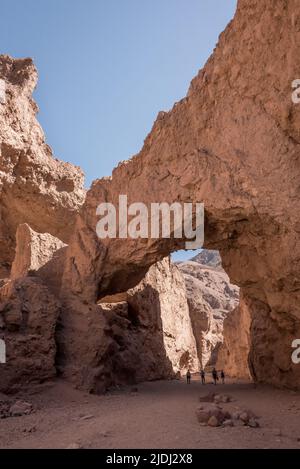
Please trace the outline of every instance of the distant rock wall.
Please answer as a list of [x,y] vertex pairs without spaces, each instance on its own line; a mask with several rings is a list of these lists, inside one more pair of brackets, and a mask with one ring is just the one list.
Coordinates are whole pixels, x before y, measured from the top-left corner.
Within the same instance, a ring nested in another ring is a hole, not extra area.
[[[177,264],[184,278],[186,287],[186,291],[194,335],[196,339],[198,354],[202,367],[215,365],[217,361],[218,353],[220,347],[223,341],[223,323],[227,316],[239,304],[239,288],[231,284],[227,275],[222,268],[220,256],[216,254],[212,260],[212,254],[208,251],[202,251],[194,260],[180,263]],[[198,262],[207,262],[207,266]]]
[[249,309],[243,299],[241,299],[240,305],[228,314],[224,322],[224,329],[223,333],[224,339],[218,353],[217,368],[225,371],[226,376],[228,376],[239,379],[252,379],[249,367],[250,338],[251,318]]

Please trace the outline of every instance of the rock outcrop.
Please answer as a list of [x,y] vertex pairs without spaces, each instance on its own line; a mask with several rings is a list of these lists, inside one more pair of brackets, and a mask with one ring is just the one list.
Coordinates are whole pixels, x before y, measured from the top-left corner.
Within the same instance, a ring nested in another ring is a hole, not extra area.
[[129,290],[127,299],[129,306],[135,310],[141,326],[150,330],[153,326],[158,327],[158,329],[163,336],[163,346],[166,355],[172,366],[172,373],[184,373],[189,369],[193,371],[199,371],[199,363],[194,332],[192,326],[186,294],[184,281],[177,266],[171,263],[168,257],[162,261],[152,266],[142,282],[132,290]]
[[236,308],[239,302],[239,288],[231,284],[227,275],[222,268],[220,256],[214,251],[204,250],[190,261],[178,263],[178,266],[185,280],[187,297],[192,325],[197,344],[198,355],[203,369],[207,366],[212,366],[216,365],[219,349],[223,341],[223,324],[228,314]]
[[170,112],[160,113],[139,155],[119,165],[113,172],[112,177],[96,181],[87,195],[86,201],[77,220],[74,236],[69,246],[63,284],[67,304],[71,305],[73,296],[93,305],[105,294],[127,290],[139,282],[150,266],[173,251],[184,247],[185,240],[172,239],[97,239],[95,229],[98,219],[96,209],[100,202],[112,202],[117,208],[119,194],[128,194],[128,203],[143,202],[149,207],[151,202],[198,201],[205,203],[205,248],[220,250],[223,266],[233,283],[239,286],[249,305],[252,320],[250,353],[252,373],[258,380],[293,387],[300,387],[299,369],[292,363],[290,345],[293,339],[300,336],[300,245],[299,178],[300,108],[291,101],[291,84],[298,76],[300,68],[298,45],[300,34],[300,4],[295,0],[257,1],[239,0],[236,15],[221,36],[212,56],[191,84],[187,97],[177,103]]
[[[82,176],[78,169],[54,159],[35,117],[37,109],[31,97],[36,81],[36,71],[30,59],[14,60],[5,56],[0,57],[0,74],[6,85],[6,103],[0,103],[0,202],[1,278],[7,277],[14,257],[15,235],[19,224],[27,223],[36,231],[53,235],[69,245],[65,252],[60,300],[62,307],[60,332],[68,326],[68,341],[60,340],[60,365],[65,375],[74,378],[78,385],[92,386],[102,390],[110,381],[114,364],[109,360],[120,352],[120,345],[111,334],[111,328],[98,301],[106,295],[126,291],[139,283],[150,267],[174,251],[185,247],[185,239],[98,239],[95,230],[98,219],[95,208],[102,202],[111,202],[118,208],[119,194],[128,194],[128,204],[141,201],[149,207],[152,202],[203,202],[205,206],[205,248],[220,250],[223,266],[233,283],[239,286],[251,317],[249,367],[256,380],[300,389],[299,366],[291,362],[291,342],[300,336],[300,234],[299,189],[300,106],[293,104],[291,83],[299,75],[300,6],[298,0],[239,0],[236,15],[222,35],[212,56],[191,84],[187,97],[175,105],[171,111],[160,113],[139,155],[115,168],[112,177],[94,181],[74,225],[75,216],[83,201]],[[44,336],[51,338],[59,307],[42,277],[29,275],[24,278],[5,282],[1,289],[1,319],[7,339],[22,340],[24,328],[33,338],[29,352],[27,340],[23,355],[27,360],[33,350],[43,355],[33,361],[40,366],[39,379],[51,375],[54,340],[44,342]],[[46,331],[35,325],[47,310]],[[48,307],[41,309],[46,297]],[[50,356],[49,365],[42,362]]]
[[5,102],[0,103],[0,239],[1,243],[0,260],[0,278],[8,277],[10,269],[14,256],[16,230],[20,224],[27,223],[35,230],[42,233],[47,232],[67,243],[73,230],[76,213],[84,201],[85,193],[83,186],[83,173],[79,168],[55,159],[50,148],[46,143],[44,134],[36,119],[38,108],[32,98],[32,93],[37,83],[37,72],[31,59],[21,59],[17,60],[7,56],[0,55],[0,79],[5,82]]
[[[199,365],[195,339],[193,334],[185,291],[185,285],[179,270],[167,258],[152,266],[140,284],[122,295],[117,295],[104,298],[94,307],[81,305],[82,311],[78,311],[78,303],[69,311],[65,310],[61,317],[61,321],[58,333],[58,365],[63,375],[91,392],[101,392],[110,386],[150,380],[174,378],[178,374],[185,373],[188,368],[192,371],[199,371]],[[82,361],[90,365],[83,368]]]
[[251,321],[249,308],[243,299],[241,297],[240,305],[228,314],[224,322],[223,338],[223,342],[219,350],[218,355],[217,368],[225,371],[226,376],[241,379],[251,379],[251,373],[249,367],[250,337]]
[[[13,264],[11,279],[6,280],[0,290],[0,338],[4,340],[6,345],[6,364],[1,365],[0,391],[13,392],[30,385],[43,382],[56,376],[55,360],[56,356],[56,347],[55,332],[58,318],[61,311],[61,305],[56,293],[58,284],[61,280],[62,266],[60,253],[66,247],[63,243],[49,234],[39,234],[33,231],[28,225],[24,224],[18,228],[16,239],[17,239],[16,254]],[[51,276],[56,279],[51,281]],[[52,271],[52,276],[48,275]]]

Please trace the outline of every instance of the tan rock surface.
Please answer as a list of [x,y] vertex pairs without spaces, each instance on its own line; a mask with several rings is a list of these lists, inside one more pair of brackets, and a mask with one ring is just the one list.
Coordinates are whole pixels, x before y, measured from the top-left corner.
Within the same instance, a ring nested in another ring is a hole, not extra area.
[[[298,323],[300,316],[299,165],[300,107],[293,104],[291,98],[291,83],[299,75],[300,61],[298,46],[300,35],[299,25],[300,5],[296,0],[258,1],[240,0],[235,17],[220,37],[217,47],[205,66],[192,82],[187,97],[175,105],[170,112],[160,114],[139,155],[121,164],[115,169],[111,178],[96,181],[89,192],[76,226],[76,231],[70,246],[63,288],[93,304],[103,295],[111,292],[124,291],[142,279],[149,266],[183,245],[183,241],[165,239],[151,240],[106,240],[100,243],[96,236],[96,208],[100,202],[108,201],[118,205],[119,194],[128,194],[128,202],[150,202],[199,201],[205,203],[206,215],[205,248],[220,250],[224,267],[232,282],[241,287],[245,298],[249,301],[252,319],[251,344],[252,369],[258,380],[289,386],[300,386],[300,375],[297,367],[292,364],[289,342],[300,335]],[[254,330],[262,331],[262,326],[266,331],[255,335]]]
[[5,340],[6,346],[6,364],[1,365],[0,391],[11,393],[35,384],[39,384],[56,376],[55,361],[56,350],[55,339],[55,329],[58,316],[60,312],[60,304],[57,299],[39,279],[29,278],[24,278],[9,283],[0,289],[0,338]]
[[27,223],[35,230],[39,232],[48,232],[67,243],[73,230],[75,216],[85,197],[85,192],[83,188],[83,173],[79,168],[55,159],[50,148],[46,143],[44,134],[36,119],[37,107],[31,96],[37,82],[37,72],[31,59],[13,59],[8,56],[0,55],[0,78],[5,81],[6,93],[6,104],[0,104],[0,239],[1,243],[0,262],[0,277],[8,276],[14,254],[16,230],[19,224]]
[[212,257],[210,251],[203,250],[194,260],[178,263],[178,266],[185,280],[186,291],[194,335],[196,339],[199,358],[204,369],[207,365],[211,366],[216,364],[219,349],[223,341],[223,323],[229,313],[236,308],[239,302],[239,288],[231,284],[227,275],[222,268],[219,254]]
[[217,368],[225,371],[225,375],[235,378],[242,379],[251,379],[251,375],[248,362],[250,347],[250,335],[251,321],[250,312],[245,302],[241,299],[240,305],[227,315],[224,322],[224,328],[223,332],[224,340],[219,350],[218,355]]
[[62,265],[60,252],[64,251],[65,247],[64,243],[49,234],[40,234],[31,229],[26,223],[18,227],[16,253],[13,265],[11,278],[4,282],[0,289],[0,338],[6,342],[6,364],[1,366],[0,391],[13,392],[23,388],[37,384],[56,376],[55,362],[56,358],[56,343],[55,334],[58,318],[61,311],[61,305],[56,293],[58,290],[57,285],[61,283]]
[[197,355],[196,344],[191,325],[184,281],[178,269],[167,258],[152,266],[141,283],[125,295],[117,295],[104,298],[99,305],[92,306],[74,299],[70,309],[65,308],[59,322],[58,337],[58,364],[63,375],[84,388],[94,392],[101,392],[113,385],[134,383],[152,380],[174,378],[177,373],[185,374],[189,367],[192,372],[200,369]]
[[186,373],[188,368],[194,372],[199,370],[199,363],[195,339],[191,321],[185,289],[185,284],[178,268],[167,258],[162,261],[152,266],[142,282],[136,287],[128,292],[128,303],[137,313],[141,326],[150,328],[155,325],[163,332],[163,343],[166,355],[171,363],[173,372]]

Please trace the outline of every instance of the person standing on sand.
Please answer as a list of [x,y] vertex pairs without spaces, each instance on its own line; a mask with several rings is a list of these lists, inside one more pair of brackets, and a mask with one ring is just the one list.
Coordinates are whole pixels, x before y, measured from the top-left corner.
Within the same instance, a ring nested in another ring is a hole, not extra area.
[[224,386],[225,382],[225,375],[224,370],[221,370],[221,375],[222,383]]
[[205,371],[203,370],[202,369],[200,373],[202,384],[203,385],[205,385]]
[[215,386],[217,383],[218,378],[219,380],[217,370],[214,368],[213,367],[212,375],[214,383]]
[[191,374],[189,368],[186,375],[187,383],[188,384],[192,383],[191,382]]

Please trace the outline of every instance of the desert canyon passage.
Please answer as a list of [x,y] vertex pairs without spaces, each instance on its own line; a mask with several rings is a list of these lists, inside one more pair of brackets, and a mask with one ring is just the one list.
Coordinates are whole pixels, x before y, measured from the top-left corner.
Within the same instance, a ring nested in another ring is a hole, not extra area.
[[[139,154],[117,166],[110,178],[96,179],[89,190],[84,190],[84,176],[81,169],[54,157],[36,117],[38,107],[31,96],[37,84],[37,71],[32,60],[0,55],[0,77],[5,83],[5,102],[0,103],[0,337],[6,347],[6,363],[0,363],[0,447],[283,447],[300,447],[300,363],[292,359],[294,341],[300,338],[300,106],[292,100],[292,83],[300,77],[300,2],[296,0],[239,0],[235,17],[220,36],[217,46],[205,66],[192,81],[187,95],[168,112],[160,112]],[[109,202],[118,207],[119,194],[127,194],[129,203],[202,202],[205,208],[205,248],[186,262],[172,262],[169,254],[184,248],[186,239],[98,239],[96,231],[97,220],[96,209],[100,202]],[[226,370],[226,385],[219,384],[215,396],[210,377],[213,367]],[[201,368],[207,371],[207,386],[201,386],[199,375]],[[187,388],[184,377],[189,369],[192,374],[191,388]]]

